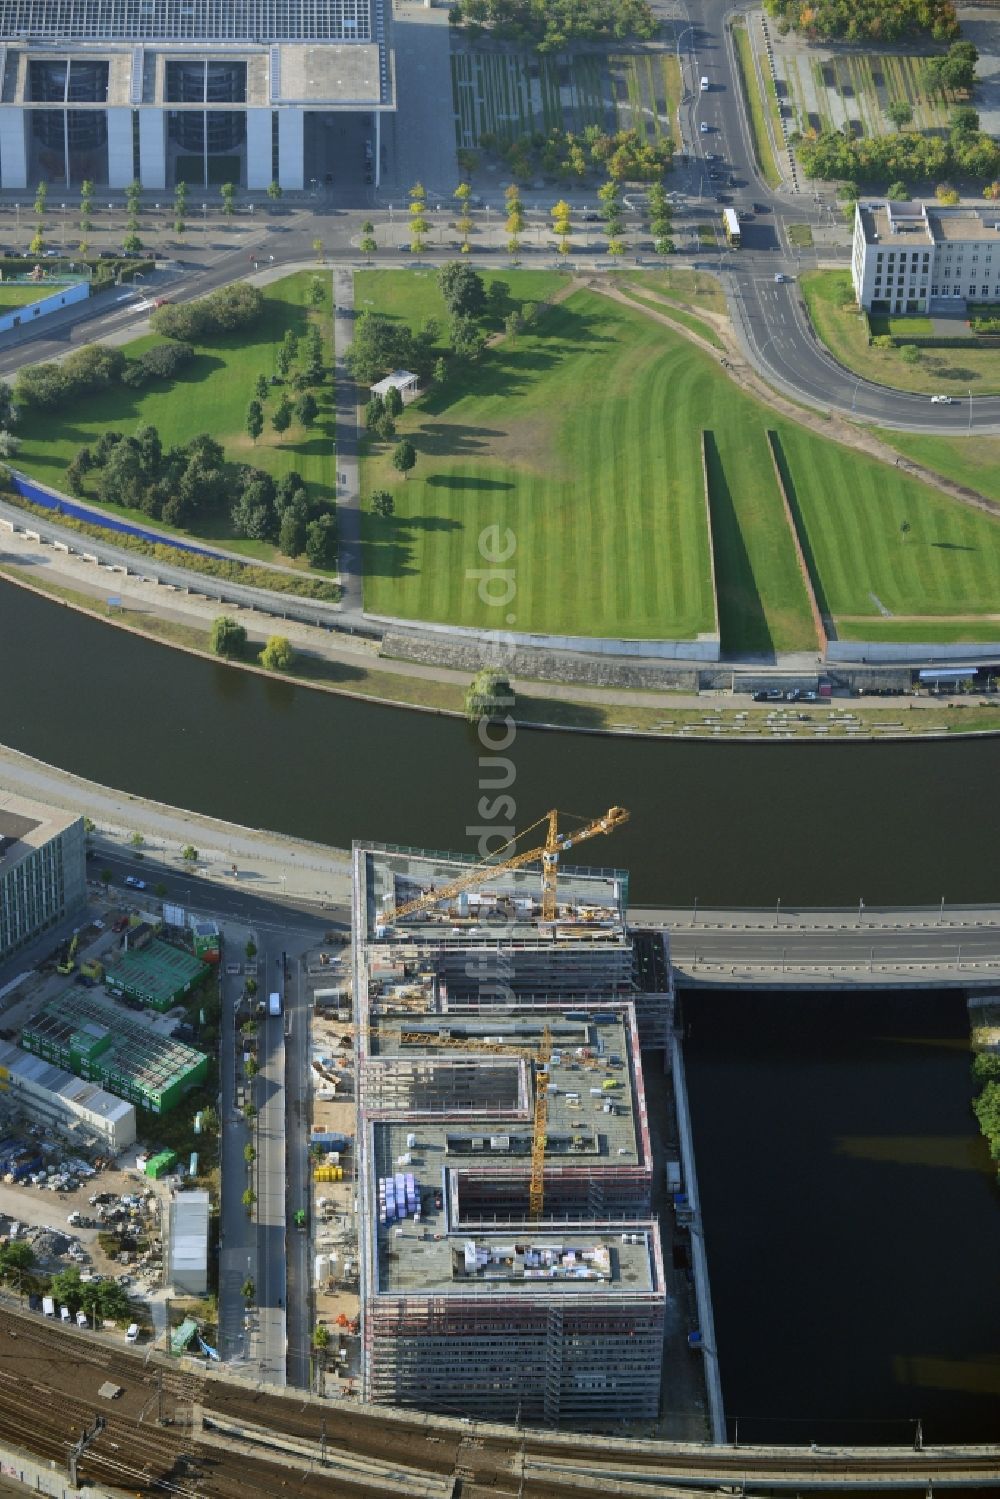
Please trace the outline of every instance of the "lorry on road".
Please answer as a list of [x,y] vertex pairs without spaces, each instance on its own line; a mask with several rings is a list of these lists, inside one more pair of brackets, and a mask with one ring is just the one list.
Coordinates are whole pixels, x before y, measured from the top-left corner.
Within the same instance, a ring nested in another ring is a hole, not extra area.
[[269,1016],[281,1016],[281,997],[279,992],[271,992],[269,998]]

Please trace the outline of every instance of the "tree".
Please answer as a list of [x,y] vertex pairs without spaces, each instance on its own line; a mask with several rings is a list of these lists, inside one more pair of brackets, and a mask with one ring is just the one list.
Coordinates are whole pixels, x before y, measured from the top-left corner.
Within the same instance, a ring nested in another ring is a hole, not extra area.
[[274,429],[279,435],[284,433],[291,424],[292,416],[292,405],[286,394],[281,399],[271,416],[271,422]]
[[245,1076],[248,1080],[252,1080],[259,1073],[259,1067],[254,1056],[247,1056],[244,1061],[244,1072]]
[[306,529],[305,552],[311,566],[322,569],[331,569],[336,565],[337,551],[337,526],[335,514],[325,513],[309,523]]
[[251,961],[256,957],[258,949],[256,944],[251,937],[245,945],[245,955],[247,960]]
[[129,840],[130,846],[136,849],[141,849],[145,842],[143,834],[138,831],[134,831],[130,836]]
[[267,196],[273,203],[277,203],[283,195],[283,189],[276,178],[269,183],[267,190]]
[[267,670],[278,671],[288,671],[292,666],[294,659],[294,653],[288,639],[282,636],[275,635],[269,637],[259,657],[260,664]]
[[993,181],[983,189],[983,198],[994,201],[1000,200],[1000,181]]
[[244,1160],[248,1165],[252,1165],[256,1159],[257,1152],[252,1144],[249,1143],[244,1146]]
[[452,317],[476,318],[482,315],[486,306],[486,293],[482,277],[467,264],[453,261],[446,264],[438,273],[438,284],[444,301]]
[[[257,1200],[256,1194],[251,1187],[247,1187],[243,1192],[241,1198],[242,1204],[250,1215]],[[248,1105],[248,1108],[252,1106]]]
[[324,1324],[320,1323],[313,1329],[312,1340],[313,1347],[318,1351],[325,1350],[329,1344],[330,1340],[330,1334],[328,1329]]
[[485,337],[479,325],[468,315],[459,315],[452,318],[449,331],[449,337],[454,352],[459,358],[474,359],[480,355],[485,345]]
[[950,122],[951,130],[953,135],[967,135],[978,131],[980,127],[980,118],[976,109],[970,106],[958,106],[951,111]]
[[950,183],[942,182],[935,187],[935,195],[942,204],[951,206],[957,204],[960,198],[958,191]]
[[308,511],[304,505],[293,504],[284,511],[279,528],[278,547],[283,555],[294,558],[299,556],[305,551],[308,520]]
[[248,1305],[254,1302],[256,1294],[255,1282],[252,1278],[248,1277],[244,1281],[241,1290],[241,1296]]
[[391,319],[381,314],[365,312],[357,319],[351,346],[344,359],[356,384],[370,386],[391,369],[413,367],[414,338],[408,326],[400,320]]
[[251,540],[273,540],[277,535],[279,522],[273,499],[273,485],[267,477],[249,482],[231,509],[231,522],[237,533]]
[[29,244],[29,253],[34,256],[41,256],[45,250],[45,241],[43,231],[44,226],[40,223],[37,227],[35,232]]
[[317,417],[318,407],[315,397],[308,391],[304,391],[298,398],[294,407],[295,420],[302,426],[307,428],[311,427]]
[[394,514],[394,498],[388,490],[377,490],[372,493],[369,504],[372,512],[381,518],[387,519]]
[[433,369],[433,378],[435,382],[439,384],[444,382],[447,377],[447,362],[443,356],[439,356],[435,361]]
[[489,719],[506,715],[515,703],[514,693],[507,675],[493,667],[483,667],[473,678],[465,694],[465,713],[470,722],[478,723],[485,718]]
[[913,118],[913,108],[906,100],[894,100],[889,105],[886,112],[891,122],[899,129],[911,122]]
[[109,868],[104,868],[100,871],[99,878],[105,889],[110,885],[112,879],[112,872]]
[[50,1293],[57,1304],[66,1305],[72,1313],[79,1309],[82,1299],[82,1287],[79,1268],[70,1267],[53,1274],[50,1284]]
[[36,188],[36,193],[34,203],[34,211],[37,216],[44,217],[46,209],[48,187],[46,180],[40,180]]
[[325,255],[324,242],[318,237],[312,240],[312,249],[318,263],[323,263]]
[[138,232],[134,229],[130,229],[123,239],[123,253],[130,256],[138,254],[142,248],[142,243]]
[[902,181],[896,181],[889,185],[886,196],[891,201],[908,201],[910,194],[906,183]]
[[518,334],[522,331],[524,326],[523,319],[519,310],[514,309],[505,316],[504,321],[504,330],[507,337],[510,342],[514,342]]
[[263,431],[264,425],[264,419],[261,401],[255,397],[248,404],[245,421],[246,430],[255,445]]
[[416,461],[416,453],[414,447],[409,441],[403,440],[395,448],[392,455],[393,467],[404,476],[404,481],[408,476],[409,472],[414,468]]
[[[231,658],[237,658],[243,655],[247,641],[247,633],[245,627],[232,618],[224,615],[214,619],[210,635],[210,648],[215,655]],[[197,852],[188,844],[180,855],[185,862],[193,862],[197,860]]]
[[376,420],[373,431],[382,441],[390,441],[396,434],[396,424],[393,418],[387,411],[383,410],[382,415]]
[[900,357],[904,363],[912,367],[920,363],[922,356],[921,351],[916,345],[910,344],[906,344],[900,350]]
[[325,304],[326,296],[326,286],[323,278],[317,274],[310,279],[309,290],[309,302],[312,307],[317,308]]
[[374,430],[385,411],[385,403],[383,397],[380,393],[373,393],[365,407],[365,419],[366,429]]
[[20,440],[6,429],[0,429],[0,457],[7,458],[12,458],[16,456],[21,446]]
[[254,395],[256,400],[262,404],[265,402],[270,392],[270,388],[268,377],[262,373],[257,376],[254,387]]
[[385,393],[384,404],[386,413],[393,418],[397,418],[403,413],[403,401],[399,389],[391,385]]
[[85,815],[83,819],[85,834],[89,835],[94,833],[96,829],[96,824],[93,819]]
[[905,541],[911,529],[911,524],[905,517],[901,522],[899,527],[902,540]]
[[[197,848],[190,844],[186,844],[181,850],[180,857],[185,864],[192,865],[198,861],[199,855]],[[233,624],[232,620],[226,623]],[[216,623],[220,622],[217,619]],[[238,626],[237,628],[243,628]]]
[[220,193],[222,200],[224,215],[228,218],[232,217],[235,211],[235,186],[231,183],[223,183],[220,187]]

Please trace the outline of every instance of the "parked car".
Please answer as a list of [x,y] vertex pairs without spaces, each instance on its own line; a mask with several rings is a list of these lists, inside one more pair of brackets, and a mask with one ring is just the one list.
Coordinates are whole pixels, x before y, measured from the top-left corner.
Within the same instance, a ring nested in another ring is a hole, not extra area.
[[709,131],[709,126],[706,122],[702,121],[700,124],[700,132],[703,134],[707,134]]

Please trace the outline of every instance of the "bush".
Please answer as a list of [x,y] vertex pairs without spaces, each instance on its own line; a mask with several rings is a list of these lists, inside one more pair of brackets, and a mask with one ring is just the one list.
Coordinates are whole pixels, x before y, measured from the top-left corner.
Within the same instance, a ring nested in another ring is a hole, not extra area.
[[270,636],[259,657],[260,663],[266,670],[285,671],[290,669],[294,660],[294,653],[287,638],[280,636]]
[[44,410],[53,409],[84,394],[100,391],[120,380],[127,360],[121,351],[99,344],[93,344],[76,350],[59,364],[45,363],[27,367],[19,371],[14,390],[16,404]]
[[150,321],[154,331],[168,338],[192,342],[203,341],[217,335],[233,332],[249,326],[261,316],[264,303],[263,295],[259,288],[242,281],[233,283],[206,296],[188,303],[164,306],[154,312]]

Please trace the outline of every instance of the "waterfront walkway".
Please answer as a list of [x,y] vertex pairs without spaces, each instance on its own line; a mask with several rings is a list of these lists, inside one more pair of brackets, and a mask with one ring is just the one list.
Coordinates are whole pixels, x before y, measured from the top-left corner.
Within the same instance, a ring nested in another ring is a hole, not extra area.
[[671,956],[678,987],[859,989],[933,987],[1000,987],[1000,906],[908,908],[873,908],[860,901],[858,907],[823,910],[789,908],[780,903],[766,910],[724,910],[699,908],[632,910],[631,917],[639,925],[664,926],[670,934]]

